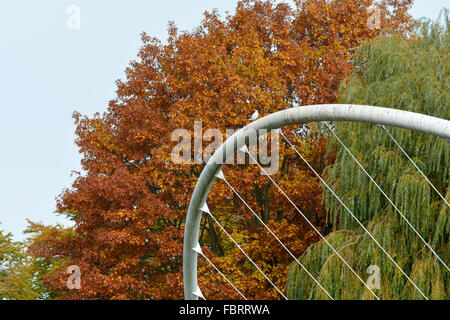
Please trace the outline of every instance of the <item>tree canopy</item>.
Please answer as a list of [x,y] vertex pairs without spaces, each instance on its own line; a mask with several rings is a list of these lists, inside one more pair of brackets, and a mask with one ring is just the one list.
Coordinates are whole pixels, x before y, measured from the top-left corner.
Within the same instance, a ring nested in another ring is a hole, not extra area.
[[[409,38],[398,36],[381,37],[365,43],[358,49],[354,61],[354,72],[341,86],[341,102],[389,107],[421,113],[447,119],[450,115],[448,106],[450,82],[448,12],[443,10],[444,25],[424,21],[418,24]],[[337,148],[336,161],[324,170],[332,188],[428,298],[437,299],[449,299],[449,273],[394,209],[387,200],[335,140],[331,138],[329,148]],[[349,123],[334,123],[336,133],[411,223],[444,261],[448,261],[449,254],[450,210],[446,204],[382,129],[373,125]],[[424,299],[421,295],[330,193],[324,189],[324,199],[329,223],[334,227],[328,238],[355,270],[365,279],[370,275],[365,272],[370,265],[380,266],[381,288],[374,291],[382,299]],[[444,197],[449,201],[450,151],[448,141],[437,137],[403,129],[387,128]],[[300,260],[318,276],[320,282],[336,299],[368,299],[373,297],[363,285],[348,270],[322,241],[307,249]],[[327,298],[296,265],[292,264],[289,272],[288,296],[293,299],[318,299]]]
[[[190,196],[202,168],[198,163],[174,164],[170,157],[174,144],[170,136],[175,129],[184,128],[193,132],[194,121],[201,120],[204,128],[238,129],[247,123],[247,118],[257,109],[261,116],[298,104],[303,105],[337,102],[339,83],[350,74],[355,50],[364,40],[371,39],[382,33],[407,30],[410,26],[409,8],[412,0],[381,0],[379,4],[382,14],[381,29],[367,28],[369,0],[310,0],[296,2],[296,7],[270,1],[240,1],[234,13],[222,19],[216,11],[206,13],[201,25],[193,31],[179,32],[173,22],[169,26],[169,37],[166,44],[143,33],[143,45],[136,60],[126,69],[126,79],[117,83],[117,98],[110,102],[106,112],[88,118],[75,112],[77,143],[83,156],[81,172],[71,187],[58,197],[58,211],[73,219],[75,226],[69,230],[33,225],[29,231],[35,233],[35,240],[30,247],[31,254],[54,264],[56,259],[60,264],[50,270],[44,280],[58,298],[89,299],[182,299],[182,249],[184,221]],[[227,166],[225,173],[230,182],[292,251],[298,256],[318,238],[287,203],[282,201],[266,177],[260,176],[257,166]],[[217,217],[242,244],[259,265],[280,288],[286,288],[286,272],[291,259],[263,229],[225,185],[216,184],[207,202]],[[279,298],[277,293],[215,227],[211,220],[204,216],[202,221],[200,241],[211,258],[249,298]],[[273,177],[280,185],[292,191],[290,196],[323,232],[327,232],[325,225],[325,212],[318,180],[292,151],[281,146],[279,172]],[[208,265],[202,264],[199,270],[199,281],[205,295],[212,299],[240,297]],[[319,172],[334,160],[333,153],[325,154],[327,137],[314,134],[302,137],[302,151]],[[65,283],[67,266],[76,264],[82,269],[82,289],[68,290]]]
[[40,297],[38,285],[39,280],[34,277],[37,275],[36,265],[32,262],[30,258],[26,253],[26,246],[20,242],[12,241],[12,233],[6,233],[2,230],[0,230],[0,300],[29,300],[36,299]]

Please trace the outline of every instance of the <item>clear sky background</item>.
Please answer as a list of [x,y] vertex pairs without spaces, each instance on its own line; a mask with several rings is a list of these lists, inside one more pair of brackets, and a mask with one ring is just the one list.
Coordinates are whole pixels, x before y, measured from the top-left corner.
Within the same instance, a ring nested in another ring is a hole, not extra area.
[[[237,0],[167,0],[163,1],[147,0],[90,0],[57,0],[35,1],[14,0],[0,2],[0,215],[1,229],[13,233],[16,240],[24,239],[22,232],[27,225],[26,218],[47,224],[62,223],[67,224],[64,218],[55,214],[55,197],[72,183],[71,170],[80,171],[80,155],[74,143],[74,125],[71,116],[75,110],[88,115],[105,111],[109,100],[115,98],[115,80],[123,77],[124,71],[130,60],[135,59],[141,45],[140,36],[141,31],[166,41],[168,21],[174,21],[181,31],[195,28],[202,19],[204,11],[216,8],[223,14],[235,7]],[[449,7],[449,0],[416,0],[411,12],[415,18],[426,17],[437,19],[441,7]],[[65,10],[72,4],[81,8],[81,29],[71,31],[66,24],[68,15]]]

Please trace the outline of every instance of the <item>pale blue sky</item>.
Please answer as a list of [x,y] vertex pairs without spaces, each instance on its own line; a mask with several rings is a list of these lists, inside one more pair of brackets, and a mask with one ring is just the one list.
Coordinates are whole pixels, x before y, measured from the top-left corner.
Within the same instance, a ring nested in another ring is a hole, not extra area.
[[[55,214],[55,198],[65,187],[69,187],[72,180],[70,174],[72,170],[80,170],[80,156],[74,142],[74,126],[71,116],[74,110],[90,115],[98,111],[103,112],[115,93],[115,80],[123,76],[123,72],[130,60],[135,58],[141,44],[139,35],[143,31],[162,40],[166,39],[167,21],[174,21],[180,30],[191,29],[197,26],[201,20],[204,11],[218,8],[221,13],[234,8],[238,0],[197,0],[193,1],[171,0],[160,1],[142,0],[113,1],[99,0],[58,0],[36,1],[10,0],[0,2],[0,154],[0,215],[1,229],[12,232],[17,240],[23,239],[22,231],[26,228],[26,218],[48,224],[66,221]],[[441,8],[449,4],[449,0],[417,0],[412,12],[415,18],[424,16],[436,19]],[[66,23],[68,5],[77,4],[81,9],[81,30],[68,30]]]

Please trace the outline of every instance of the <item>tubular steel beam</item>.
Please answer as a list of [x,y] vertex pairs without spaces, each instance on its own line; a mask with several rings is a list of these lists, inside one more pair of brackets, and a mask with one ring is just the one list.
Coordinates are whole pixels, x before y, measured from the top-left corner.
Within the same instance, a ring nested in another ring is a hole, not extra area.
[[277,129],[285,126],[310,122],[331,121],[344,121],[368,123],[403,128],[450,139],[450,121],[417,113],[388,108],[359,105],[329,104],[327,105],[314,105],[290,108],[266,116],[247,125],[228,138],[216,151],[205,166],[198,180],[191,198],[187,215],[184,236],[183,261],[184,295],[186,300],[197,300],[198,296],[193,293],[198,289],[197,278],[197,253],[192,249],[197,246],[200,224],[202,215],[200,207],[205,202],[217,174],[222,168],[226,160],[242,147],[249,135],[262,129]]

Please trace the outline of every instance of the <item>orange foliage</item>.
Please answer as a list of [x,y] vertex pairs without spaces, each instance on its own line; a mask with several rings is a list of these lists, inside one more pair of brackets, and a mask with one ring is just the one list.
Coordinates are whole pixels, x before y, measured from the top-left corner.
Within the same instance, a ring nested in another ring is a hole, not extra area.
[[[82,163],[85,174],[78,176],[71,189],[63,191],[58,200],[58,210],[74,219],[74,231],[63,236],[46,236],[43,228],[31,247],[31,251],[38,257],[63,259],[63,264],[46,277],[46,283],[62,298],[85,299],[179,299],[183,297],[182,264],[182,249],[184,221],[190,196],[203,166],[193,164],[177,165],[170,162],[170,153],[175,144],[171,139],[172,131],[179,128],[193,129],[194,121],[203,120],[203,128],[236,129],[248,123],[247,119],[256,109],[263,116],[295,104],[304,105],[337,102],[339,84],[351,71],[351,57],[361,41],[378,36],[381,30],[369,30],[366,25],[370,0],[297,1],[297,8],[265,1],[240,1],[234,14],[222,20],[215,12],[207,13],[200,27],[194,31],[179,33],[174,25],[170,23],[168,43],[164,45],[143,33],[139,61],[132,61],[126,72],[126,81],[117,81],[117,99],[111,101],[106,113],[89,118],[75,113],[77,143],[83,156]],[[267,179],[259,174],[258,166],[227,166],[224,171],[229,181],[297,257],[312,243],[318,240],[317,236]],[[266,231],[222,182],[216,182],[208,200],[211,210],[254,260],[280,288],[285,288],[287,266],[293,260]],[[201,241],[205,252],[248,298],[279,299],[279,295],[220,231],[204,217],[201,224]],[[280,171],[273,177],[306,214],[322,231],[326,231],[320,184],[316,178],[293,152],[281,143]],[[204,293],[209,299],[239,298],[233,289],[199,257],[199,282]],[[409,0],[387,0],[380,3],[383,13],[382,28],[388,32],[407,28]],[[323,157],[326,141],[313,136],[304,137],[299,147],[313,166],[320,172],[330,160]],[[82,290],[70,291],[65,288],[66,279],[65,266],[76,263],[82,270]]]

